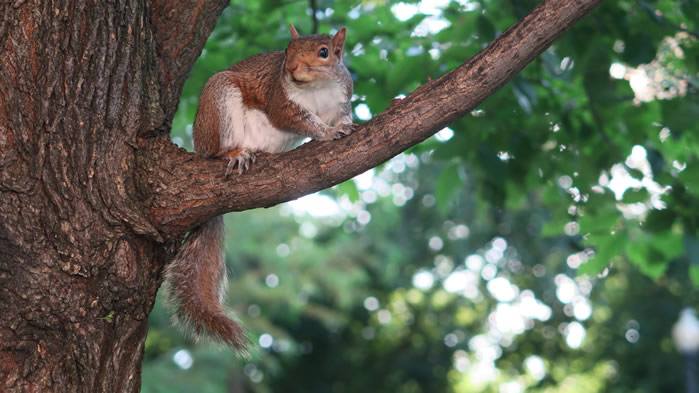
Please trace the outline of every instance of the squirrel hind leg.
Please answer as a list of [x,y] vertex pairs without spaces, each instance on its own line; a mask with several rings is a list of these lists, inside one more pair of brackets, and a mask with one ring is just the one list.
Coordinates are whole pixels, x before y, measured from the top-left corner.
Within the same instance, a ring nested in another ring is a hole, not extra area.
[[232,173],[235,166],[237,165],[239,174],[243,174],[249,168],[251,164],[255,162],[256,158],[255,154],[253,151],[246,149],[236,149],[226,152],[222,153],[221,156],[228,158],[228,164],[226,170],[226,176],[228,176]]

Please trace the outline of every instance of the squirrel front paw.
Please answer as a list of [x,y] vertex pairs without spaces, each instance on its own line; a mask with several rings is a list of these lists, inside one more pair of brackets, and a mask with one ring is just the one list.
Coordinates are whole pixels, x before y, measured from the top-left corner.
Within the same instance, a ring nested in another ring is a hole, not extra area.
[[359,125],[351,123],[349,124],[343,124],[327,129],[327,132],[317,138],[313,138],[321,141],[327,141],[339,139],[352,133]]
[[244,149],[238,149],[231,151],[224,154],[228,159],[228,164],[226,170],[226,176],[228,176],[233,172],[233,168],[237,165],[239,174],[243,174],[249,168],[251,164],[255,162],[256,158],[255,154],[252,151]]

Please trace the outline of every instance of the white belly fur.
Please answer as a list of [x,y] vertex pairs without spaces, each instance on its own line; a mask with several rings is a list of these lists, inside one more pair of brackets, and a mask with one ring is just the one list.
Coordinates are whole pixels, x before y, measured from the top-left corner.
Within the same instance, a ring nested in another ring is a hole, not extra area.
[[257,109],[249,108],[244,105],[241,92],[236,86],[229,86],[222,90],[218,98],[219,108],[222,114],[220,126],[221,131],[221,145],[224,151],[241,148],[257,151],[276,153],[290,150],[303,140],[303,136],[289,132],[279,130],[272,126],[264,112]]
[[303,88],[298,88],[290,83],[286,83],[284,87],[289,99],[305,109],[319,116],[324,123],[329,126],[334,126],[336,121],[342,117],[342,109],[346,100],[344,90],[336,81],[329,80],[327,81],[320,81],[311,86]]

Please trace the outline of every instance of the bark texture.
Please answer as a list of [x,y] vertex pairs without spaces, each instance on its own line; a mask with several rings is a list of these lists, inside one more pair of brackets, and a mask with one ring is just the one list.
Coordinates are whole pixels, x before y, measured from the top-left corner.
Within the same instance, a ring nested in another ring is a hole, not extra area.
[[203,159],[179,149],[169,141],[168,133],[184,81],[227,0],[120,0],[103,2],[84,0],[17,1],[0,3],[0,392],[138,392],[147,321],[160,281],[160,272],[187,230],[209,218],[230,211],[270,206],[337,184],[375,166],[428,137],[466,113],[507,82],[601,0],[547,0],[464,65],[434,81],[429,82],[364,125],[354,134],[339,141],[307,144],[296,150],[279,155],[260,154],[253,168],[243,176],[224,177],[226,161]]
[[[139,137],[167,131],[183,83],[226,1],[116,1],[58,0],[41,2],[28,1],[2,2],[0,13],[0,392],[138,392],[140,388],[140,369],[149,314],[160,282],[160,271],[170,255],[168,244],[158,243],[158,233],[149,222],[135,186],[135,171]],[[173,9],[180,9],[175,20]]]

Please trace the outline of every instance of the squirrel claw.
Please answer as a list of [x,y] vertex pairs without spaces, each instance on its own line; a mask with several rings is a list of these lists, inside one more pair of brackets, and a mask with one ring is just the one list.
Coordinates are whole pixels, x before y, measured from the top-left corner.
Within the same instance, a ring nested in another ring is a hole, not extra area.
[[255,154],[251,151],[247,150],[242,150],[233,156],[228,156],[228,164],[226,168],[226,178],[233,172],[233,168],[237,165],[239,174],[243,174],[247,170],[248,170],[251,164],[255,162],[256,158]]
[[350,123],[351,124],[347,124],[341,127],[340,131],[343,135],[344,136],[348,135],[354,132],[359,126],[358,124]]
[[350,123],[348,124],[344,124],[338,125],[332,128],[330,134],[327,138],[323,138],[319,140],[334,140],[339,139],[352,133],[358,126],[357,124]]

